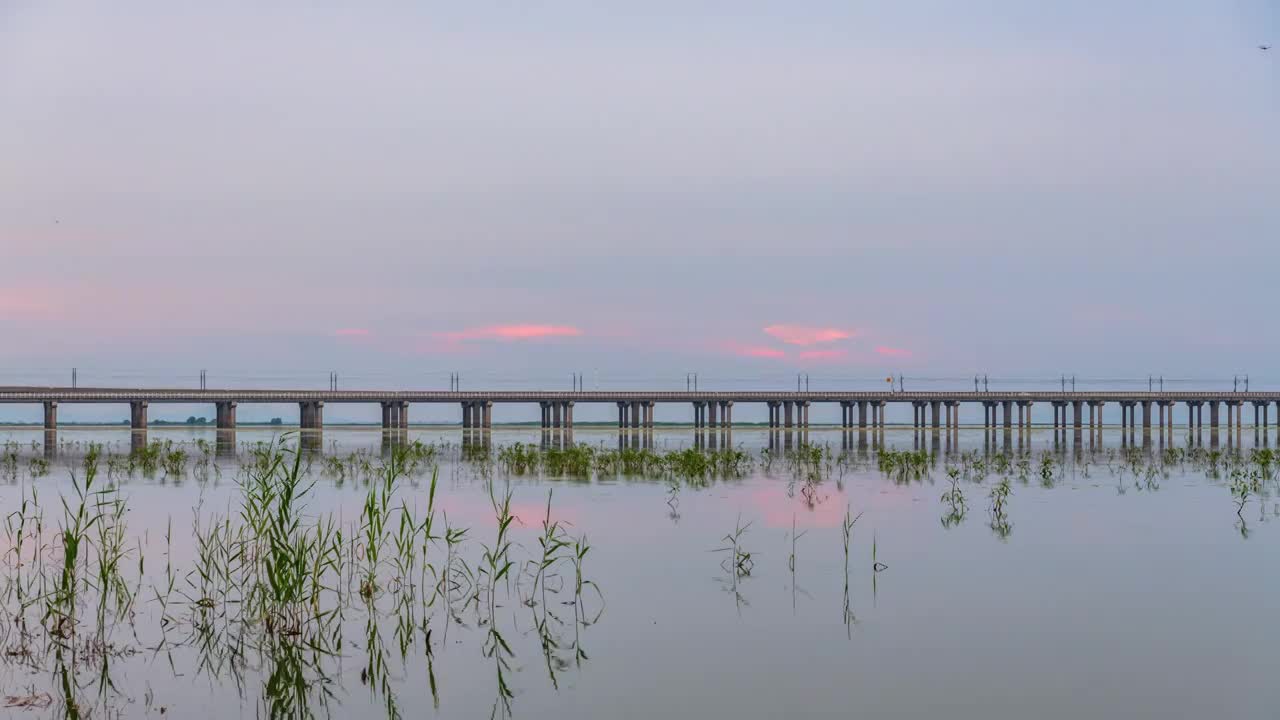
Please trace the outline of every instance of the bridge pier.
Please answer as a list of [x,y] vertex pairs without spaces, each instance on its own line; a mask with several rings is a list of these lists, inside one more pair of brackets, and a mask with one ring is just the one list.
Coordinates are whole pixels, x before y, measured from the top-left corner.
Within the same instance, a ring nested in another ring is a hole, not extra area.
[[734,402],[730,400],[731,401],[721,401],[721,413],[722,425],[727,430],[732,428],[732,414]]
[[236,418],[236,411],[237,403],[232,401],[220,402],[215,404],[216,428],[220,430],[234,429],[237,423]]
[[706,403],[707,413],[707,426],[713,429],[717,427],[717,403],[714,401],[710,401]]
[[408,407],[407,403],[392,401],[380,403],[382,412],[382,427],[384,431],[389,431],[407,428],[407,411]]
[[53,401],[45,401],[43,404],[43,428],[48,431],[57,429],[57,411],[58,403]]
[[131,429],[136,430],[143,430],[147,429],[148,421],[148,401],[134,401],[130,403],[131,415]]
[[323,401],[304,401],[299,403],[300,415],[300,429],[305,430],[321,430],[323,427]]
[[940,430],[942,422],[941,414],[942,408],[942,401],[935,400],[930,402],[930,410],[931,414],[930,419],[932,430],[936,433]]
[[1220,402],[1215,400],[1209,401],[1210,411],[1210,432],[1216,434],[1219,428],[1219,408]]
[[784,427],[792,429],[794,420],[793,421],[794,403],[791,401],[783,401],[784,421]]
[[632,429],[638,429],[641,425],[641,403],[638,401],[632,401],[630,404],[630,425]]

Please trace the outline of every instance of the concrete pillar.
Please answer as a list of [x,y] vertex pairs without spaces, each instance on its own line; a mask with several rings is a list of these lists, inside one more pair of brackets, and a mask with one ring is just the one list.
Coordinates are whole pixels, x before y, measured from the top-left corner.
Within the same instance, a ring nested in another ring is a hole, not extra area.
[[147,428],[148,412],[148,401],[135,401],[130,403],[131,409],[131,428],[137,430]]
[[323,415],[324,401],[317,401],[313,403],[313,412],[314,424],[313,429],[318,430],[323,429]]
[[857,423],[859,428],[865,428],[867,423],[867,414],[866,416],[867,405],[867,401],[858,401],[857,406]]
[[1236,408],[1236,423],[1237,437],[1242,430],[1242,402],[1237,401],[1235,404]]
[[734,403],[733,401],[724,401],[722,404],[722,423],[725,428],[732,428],[732,414]]
[[[471,429],[473,426],[473,421],[470,401],[464,401],[460,403],[462,414],[462,427],[465,429]],[[395,423],[396,427],[399,427],[398,412],[399,408],[397,406],[397,415]]]
[[[492,426],[492,407],[493,403],[490,401],[483,401],[481,404],[481,424],[484,429],[490,429]],[[402,427],[407,427],[407,402],[405,412],[402,418]]]
[[563,403],[559,401],[554,401],[551,408],[552,414],[552,428],[561,428],[563,420],[562,415]]
[[1151,426],[1151,401],[1142,401],[1142,414],[1143,430],[1144,434],[1150,434]]
[[1210,417],[1211,431],[1216,431],[1219,426],[1219,401],[1209,401],[1210,409]]
[[640,419],[640,401],[631,401],[631,428],[639,428],[641,424]]
[[652,428],[655,426],[655,412],[656,402],[651,400],[645,402],[646,410],[646,428]]
[[567,428],[572,428],[574,423],[574,401],[565,401],[563,404],[563,426]]
[[707,426],[713,428],[717,427],[717,404],[714,400],[707,403]]
[[941,419],[940,415],[942,403],[936,400],[930,402],[931,416],[931,424],[933,429],[936,430],[940,428],[941,424]]
[[216,429],[232,429],[236,427],[236,402],[220,402],[215,404]]
[[58,403],[53,401],[47,401],[43,403],[44,420],[43,424],[44,430],[57,430],[57,411]]
[[384,431],[393,429],[399,424],[393,425],[392,420],[392,403],[384,401],[380,403],[382,418],[382,428]]
[[788,428],[793,427],[794,418],[793,420],[794,401],[783,401],[784,417],[784,426]]

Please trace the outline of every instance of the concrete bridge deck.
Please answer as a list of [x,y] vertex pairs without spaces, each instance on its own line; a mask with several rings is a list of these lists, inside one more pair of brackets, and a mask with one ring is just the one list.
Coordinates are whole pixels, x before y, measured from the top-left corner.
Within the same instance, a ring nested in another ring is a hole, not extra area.
[[1121,405],[1123,427],[1134,428],[1140,410],[1144,432],[1152,427],[1154,409],[1158,411],[1158,426],[1172,430],[1174,405],[1185,404],[1188,425],[1201,427],[1203,406],[1209,405],[1211,429],[1220,426],[1219,407],[1227,408],[1226,424],[1240,426],[1243,405],[1253,404],[1255,424],[1267,425],[1269,405],[1280,402],[1280,392],[1171,391],[1167,392],[1094,391],[900,392],[874,391],[584,391],[506,390],[483,391],[315,390],[138,388],[0,387],[0,403],[29,403],[43,405],[45,429],[56,429],[58,404],[129,404],[133,429],[145,428],[150,403],[207,403],[215,406],[218,428],[234,429],[238,404],[298,403],[301,428],[321,430],[325,403],[376,403],[381,405],[384,429],[407,429],[410,403],[456,403],[461,407],[463,428],[487,428],[492,426],[492,409],[495,404],[536,403],[541,407],[541,426],[548,428],[573,427],[573,407],[580,403],[616,404],[619,427],[653,428],[653,409],[657,403],[689,403],[694,427],[731,427],[735,403],[757,403],[767,405],[769,427],[809,427],[809,408],[815,403],[840,404],[842,428],[884,428],[886,407],[893,403],[913,406],[913,427],[955,430],[959,425],[959,408],[963,403],[983,406],[984,427],[1030,428],[1033,409],[1038,403],[1052,408],[1053,427],[1082,429],[1085,425],[1092,429],[1101,428],[1102,408],[1109,403]]

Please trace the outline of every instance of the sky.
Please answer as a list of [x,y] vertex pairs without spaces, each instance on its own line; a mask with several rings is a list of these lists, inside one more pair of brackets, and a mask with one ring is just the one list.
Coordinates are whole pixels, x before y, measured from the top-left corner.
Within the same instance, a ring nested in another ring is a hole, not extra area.
[[577,370],[591,387],[683,387],[690,371],[707,387],[794,385],[798,371],[829,387],[907,378],[1108,378],[1228,378],[1242,372],[1280,388],[1275,321],[1280,261],[1280,48],[1280,1],[929,0],[810,2],[293,3],[0,0],[0,379],[0,383],[65,383],[76,366],[81,384],[190,385],[207,368],[211,385],[325,386],[331,370],[349,387],[447,387],[449,372],[461,372],[467,387],[566,387]]

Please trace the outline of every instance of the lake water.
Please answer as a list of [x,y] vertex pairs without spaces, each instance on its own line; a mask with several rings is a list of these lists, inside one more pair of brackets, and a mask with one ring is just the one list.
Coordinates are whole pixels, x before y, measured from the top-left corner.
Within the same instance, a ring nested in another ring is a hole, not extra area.
[[[495,430],[486,444],[461,445],[457,429],[409,433],[427,449],[393,489],[376,590],[360,592],[369,544],[361,539],[362,511],[385,457],[377,430],[326,430],[321,452],[306,455],[314,485],[299,504],[303,529],[327,517],[344,532],[345,564],[326,585],[340,587],[322,603],[326,618],[272,628],[243,600],[245,574],[223,584],[202,581],[200,541],[219,517],[239,522],[253,445],[273,439],[265,430],[240,431],[232,455],[215,454],[213,431],[152,430],[147,439],[187,453],[179,468],[127,469],[128,431],[63,430],[47,470],[41,431],[8,431],[0,503],[8,517],[0,637],[0,714],[15,717],[437,717],[600,718],[951,717],[956,718],[1271,717],[1280,705],[1280,647],[1268,616],[1280,603],[1280,586],[1269,568],[1280,545],[1274,461],[1253,451],[1264,441],[1247,432],[1243,447],[1189,444],[1182,429],[1172,445],[1128,446],[1113,432],[1096,441],[1055,443],[1051,430],[1037,430],[1026,444],[988,444],[981,431],[965,431],[920,461],[911,430],[888,430],[888,467],[882,467],[874,436],[865,448],[839,430],[812,431],[787,447],[765,430],[735,431],[728,444],[747,455],[732,476],[514,473],[500,461],[501,448],[543,440],[538,430]],[[93,527],[73,612],[48,614],[65,555],[58,535],[66,502],[77,507],[72,475],[84,479],[84,454],[103,442],[96,488],[118,483],[123,520],[99,522],[125,534],[120,569],[127,609],[117,613],[120,592],[99,613]],[[468,530],[450,559],[444,539],[429,542],[411,572],[400,571],[395,543],[401,502],[419,522],[425,516],[433,467],[438,469],[435,525]],[[579,588],[573,562],[564,555],[538,577],[547,495],[564,540],[588,542]],[[482,569],[499,533],[494,504],[510,491],[509,573],[490,584]],[[651,444],[658,454],[695,445],[686,429],[656,431]],[[607,451],[618,447],[617,431],[578,430],[574,442]],[[738,554],[724,549],[738,528]],[[846,552],[844,524],[855,517]],[[472,578],[440,584],[429,577]],[[44,527],[32,529],[39,504]]]

